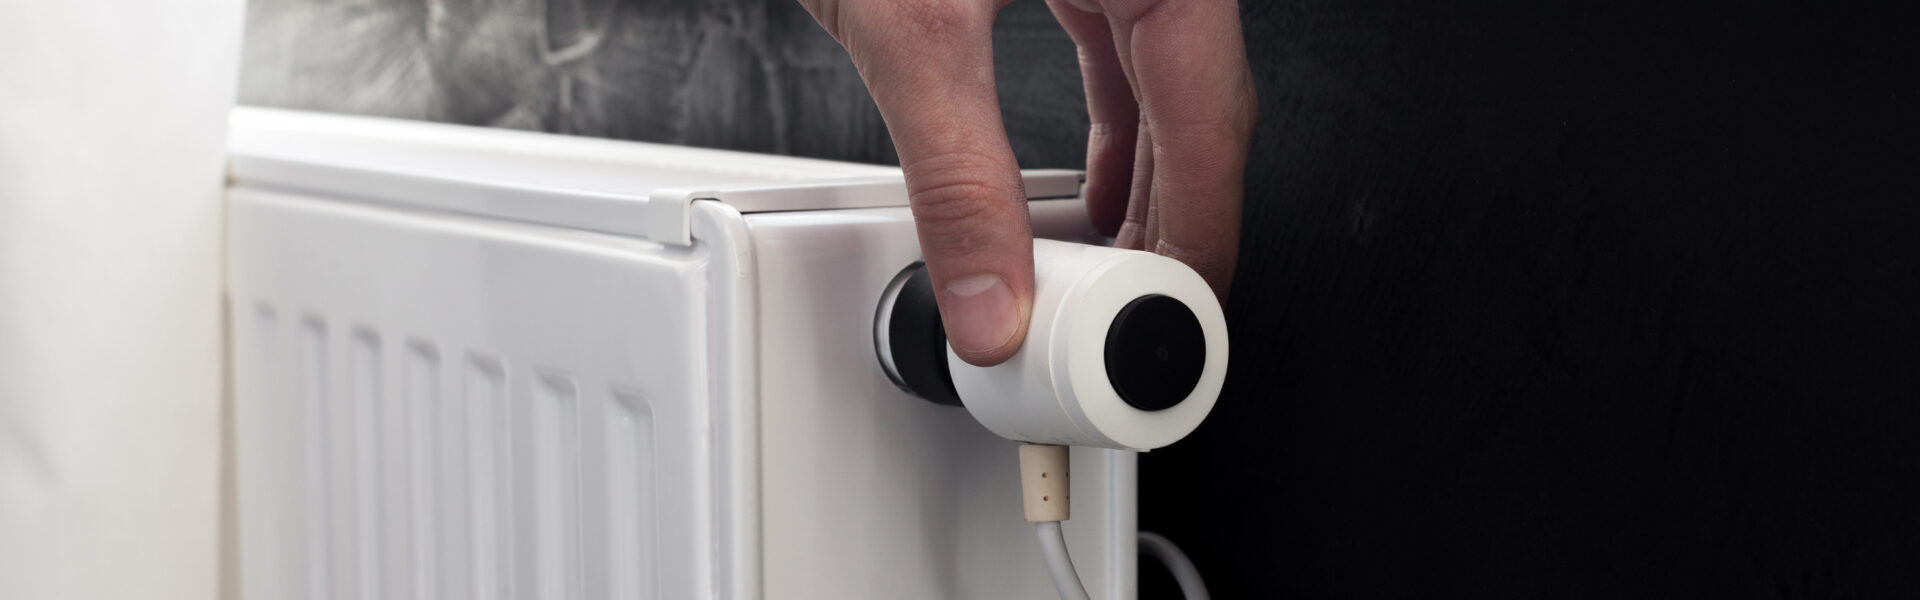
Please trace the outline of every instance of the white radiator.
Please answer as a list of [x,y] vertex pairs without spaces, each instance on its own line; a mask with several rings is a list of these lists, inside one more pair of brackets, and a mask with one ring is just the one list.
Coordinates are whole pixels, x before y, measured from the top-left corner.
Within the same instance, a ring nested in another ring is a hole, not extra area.
[[[873,358],[872,322],[882,288],[919,253],[897,168],[387,120],[242,108],[233,119],[228,231],[229,293],[238,452],[242,588],[246,598],[1044,599],[1054,595],[1020,506],[1014,444],[987,433],[962,410],[907,397],[890,383]],[[1095,598],[1134,598],[1134,455],[1075,448],[1074,518],[1066,524],[1076,561]],[[1037,235],[1066,239],[1089,236],[1076,171],[1031,171],[1030,206]]]

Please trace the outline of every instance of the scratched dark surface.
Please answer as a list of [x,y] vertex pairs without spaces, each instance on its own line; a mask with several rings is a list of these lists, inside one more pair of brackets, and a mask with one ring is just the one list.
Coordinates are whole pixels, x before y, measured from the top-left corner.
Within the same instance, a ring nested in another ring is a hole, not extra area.
[[[1142,522],[1185,545],[1220,597],[1915,597],[1920,591],[1920,233],[1920,22],[1895,10],[1824,9],[1793,4],[1283,0],[1242,4],[1263,113],[1250,162],[1241,267],[1228,308],[1235,336],[1230,386],[1214,417],[1191,439],[1143,458]],[[883,125],[845,57],[797,6],[779,0],[578,3],[255,0],[250,5],[243,102],[876,162],[894,160]],[[1018,0],[1004,12],[996,33],[1002,101],[1022,165],[1080,167],[1086,124],[1070,45],[1036,0]],[[1178,597],[1158,570],[1143,566],[1143,599]]]

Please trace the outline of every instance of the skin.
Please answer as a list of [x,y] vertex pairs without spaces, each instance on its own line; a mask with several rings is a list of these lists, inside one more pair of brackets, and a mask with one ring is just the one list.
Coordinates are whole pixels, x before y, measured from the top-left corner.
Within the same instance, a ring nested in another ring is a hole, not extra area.
[[[1026,335],[1034,289],[1031,227],[1022,183],[1000,116],[992,65],[991,26],[997,12],[1011,0],[800,0],[810,13],[849,53],[886,121],[902,163],[920,243],[934,284],[951,346],[962,360],[981,366],[998,365],[1017,351]],[[1116,238],[1115,246],[1151,251],[1180,260],[1200,273],[1223,300],[1236,265],[1242,197],[1242,176],[1257,109],[1234,0],[1048,0],[1049,7],[1076,44],[1092,123],[1088,143],[1086,201],[1095,228]]]

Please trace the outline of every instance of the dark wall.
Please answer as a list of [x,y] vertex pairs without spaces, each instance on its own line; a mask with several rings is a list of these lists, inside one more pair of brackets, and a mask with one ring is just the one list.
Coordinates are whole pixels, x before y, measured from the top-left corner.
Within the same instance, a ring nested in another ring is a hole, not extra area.
[[[882,120],[843,50],[793,0],[358,0],[250,0],[240,99],[246,104],[501,127],[877,163],[898,162]],[[1021,164],[1080,168],[1088,124],[1072,45],[1040,1],[1024,0],[1004,11],[995,35],[1005,115]]]
[[[1187,535],[1213,579],[1253,596],[1491,597],[1916,596],[1920,586],[1920,424],[1920,44],[1913,18],[1793,5],[1356,1],[1245,4],[1250,54],[1261,85],[1263,116],[1251,163],[1242,265],[1230,308],[1237,341],[1230,399],[1190,442],[1150,459],[1143,508],[1150,525]],[[1195,487],[1230,511],[1181,512]]]
[[[1142,522],[1185,545],[1221,597],[1914,596],[1920,593],[1920,247],[1920,22],[1896,9],[1866,10],[1806,4],[1289,0],[1242,4],[1262,113],[1249,167],[1241,269],[1228,307],[1235,337],[1230,386],[1215,415],[1193,438],[1143,459]],[[243,84],[243,102],[879,162],[894,159],[884,128],[845,57],[796,5],[782,0],[715,2],[445,2],[253,0]],[[1037,0],[1018,0],[1004,12],[996,34],[1002,104],[1023,166],[1080,167],[1087,125],[1070,45]],[[1148,571],[1144,598],[1176,597],[1157,572]]]

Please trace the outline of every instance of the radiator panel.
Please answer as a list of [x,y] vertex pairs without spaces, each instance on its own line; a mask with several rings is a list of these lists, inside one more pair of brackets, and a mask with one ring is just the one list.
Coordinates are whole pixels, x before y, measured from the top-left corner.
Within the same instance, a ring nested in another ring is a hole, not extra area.
[[252,598],[676,598],[708,596],[712,590],[709,427],[705,404],[703,251],[564,229],[372,207],[238,187],[231,192],[231,300],[240,315],[233,323],[244,594]]
[[[244,109],[236,112],[228,214],[229,284],[243,591],[246,598],[705,598],[787,600],[818,598],[1052,598],[1030,526],[1020,520],[1010,443],[990,435],[960,410],[907,398],[888,382],[871,353],[873,306],[887,280],[920,255],[898,169],[396,121]],[[1133,454],[1076,450],[1075,519],[1067,528],[1069,544],[1095,598],[1133,599]],[[1023,172],[1028,193],[1065,199],[1029,203],[1035,235],[1080,240],[1089,232],[1075,171]]]

